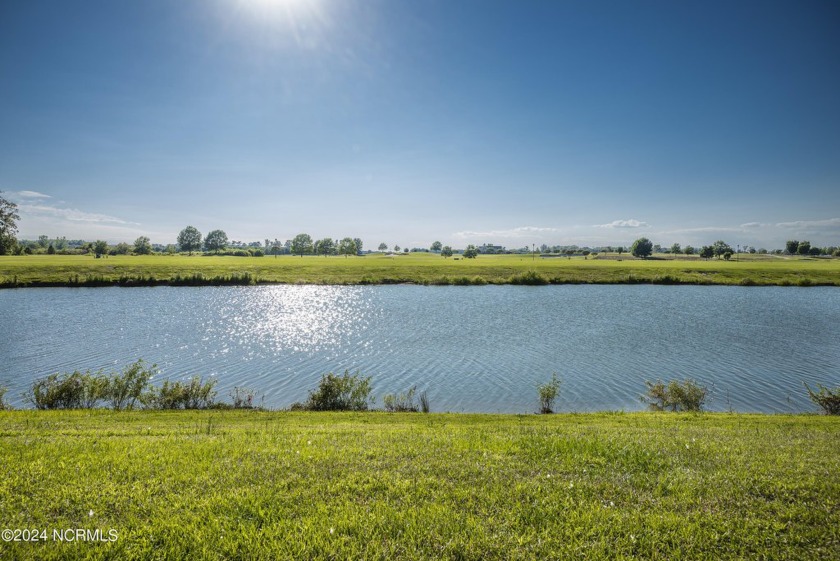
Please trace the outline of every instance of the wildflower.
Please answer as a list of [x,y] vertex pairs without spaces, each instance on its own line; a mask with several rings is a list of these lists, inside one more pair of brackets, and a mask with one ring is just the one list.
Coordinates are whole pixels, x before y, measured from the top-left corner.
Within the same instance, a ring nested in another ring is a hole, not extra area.
[[94,511],[91,509],[88,514],[90,518],[94,516]]
[[332,526],[329,530],[329,532],[331,535],[334,534],[335,529]]

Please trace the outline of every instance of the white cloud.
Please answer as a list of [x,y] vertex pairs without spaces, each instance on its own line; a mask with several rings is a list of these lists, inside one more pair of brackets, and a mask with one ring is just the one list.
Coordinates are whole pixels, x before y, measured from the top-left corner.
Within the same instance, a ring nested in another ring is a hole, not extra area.
[[778,227],[790,229],[831,229],[840,228],[840,218],[834,218],[830,219],[809,221],[802,221],[784,222],[776,224]]
[[50,198],[52,196],[41,193],[34,191],[24,190],[15,192],[18,197],[28,199],[34,198],[35,199]]
[[750,229],[751,228],[758,228],[766,226],[767,225],[762,223],[756,222],[748,222],[750,223],[745,223],[740,225],[740,228]]
[[630,219],[626,220],[616,220],[612,222],[607,224],[597,225],[594,227],[605,228],[645,228],[651,226],[646,222],[641,221],[634,219]]
[[547,234],[555,234],[561,231],[557,228],[549,227],[524,226],[509,229],[485,231],[465,231],[453,233],[453,236],[460,239],[474,239],[478,238],[491,239],[518,239],[536,237]]
[[107,223],[137,225],[138,223],[126,221],[119,218],[103,214],[85,212],[77,209],[67,208],[63,208],[40,204],[20,204],[19,209],[22,214],[51,217],[76,222]]

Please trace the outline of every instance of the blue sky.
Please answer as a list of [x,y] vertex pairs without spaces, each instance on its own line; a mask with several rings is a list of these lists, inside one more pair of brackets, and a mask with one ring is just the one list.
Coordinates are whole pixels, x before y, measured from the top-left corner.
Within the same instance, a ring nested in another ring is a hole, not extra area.
[[704,245],[717,240],[772,249],[795,237],[820,245],[840,245],[840,5],[835,1],[581,1],[215,0],[75,1],[3,0],[0,9],[0,191],[20,205],[20,235],[132,241],[141,234],[169,244],[188,223],[204,232],[221,227],[233,240],[287,239],[302,231],[316,237],[360,236],[368,249],[377,245],[428,246],[434,239],[460,248],[468,243],[618,245],[645,235],[657,243]]

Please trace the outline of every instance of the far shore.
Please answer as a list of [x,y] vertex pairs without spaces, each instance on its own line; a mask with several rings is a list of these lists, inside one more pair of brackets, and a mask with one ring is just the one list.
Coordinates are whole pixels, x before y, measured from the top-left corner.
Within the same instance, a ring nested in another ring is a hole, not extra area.
[[395,255],[374,253],[360,256],[280,256],[248,257],[201,255],[120,255],[97,259],[89,255],[0,256],[0,288],[46,287],[269,285],[275,284],[348,285],[386,285],[391,284],[448,285],[648,284],[681,285],[798,286],[840,286],[840,259],[740,255],[729,260],[658,256],[648,259],[637,259],[625,254],[546,258],[528,255],[480,255],[472,260],[461,257],[444,258],[436,254],[422,253]]

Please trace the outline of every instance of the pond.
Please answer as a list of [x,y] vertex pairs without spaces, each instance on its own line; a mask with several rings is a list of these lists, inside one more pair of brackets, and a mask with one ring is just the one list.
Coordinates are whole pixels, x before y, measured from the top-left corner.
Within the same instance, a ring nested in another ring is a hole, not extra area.
[[10,388],[6,399],[18,407],[28,406],[22,395],[39,376],[81,369],[114,371],[140,358],[158,365],[162,378],[179,379],[196,374],[217,377],[218,399],[227,400],[234,386],[255,388],[267,407],[282,408],[304,399],[323,373],[351,371],[371,377],[379,406],[383,395],[416,387],[427,391],[433,411],[531,413],[538,408],[536,387],[556,373],[562,381],[558,411],[641,410],[646,380],[693,378],[713,389],[708,409],[765,412],[816,411],[802,384],[840,384],[840,290],[833,288],[611,285],[433,287],[413,286],[275,286],[247,287],[52,288],[0,290],[0,384]]

